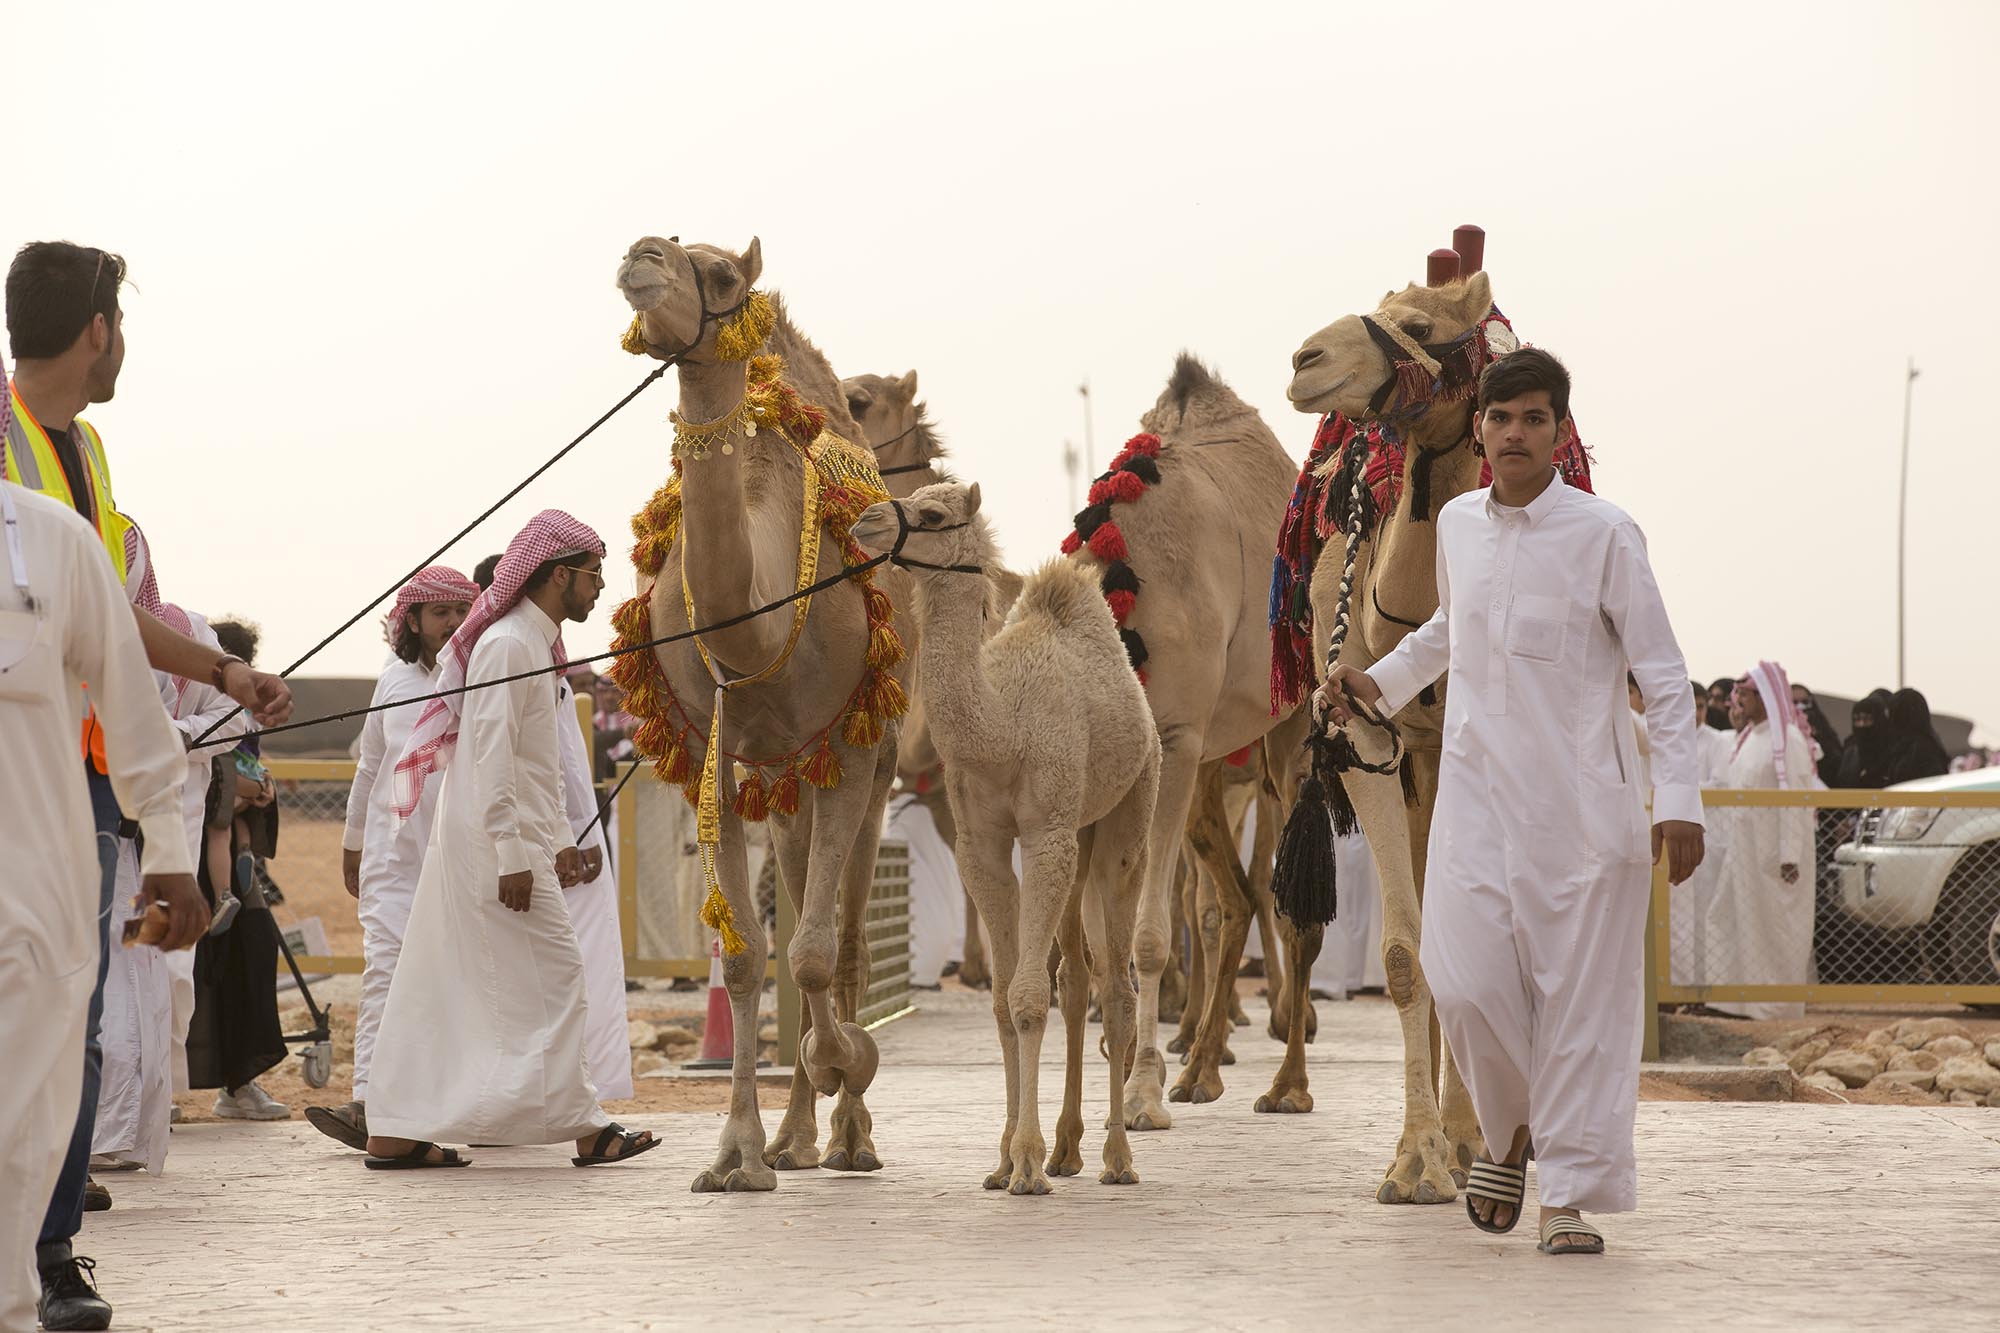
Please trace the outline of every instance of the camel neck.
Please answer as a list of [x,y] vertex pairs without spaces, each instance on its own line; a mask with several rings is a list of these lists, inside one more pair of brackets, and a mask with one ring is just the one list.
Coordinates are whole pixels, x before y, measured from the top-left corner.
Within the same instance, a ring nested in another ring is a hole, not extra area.
[[968,596],[963,575],[912,571],[916,576],[916,606],[922,636],[916,663],[933,743],[947,766],[974,766],[1000,752],[1004,743],[995,723],[995,697],[982,669],[984,582]]
[[[744,472],[753,448],[782,447],[775,430],[750,440],[737,428],[715,440],[703,458],[685,457],[681,470],[682,520],[681,546],[687,591],[693,600],[697,623],[713,623],[746,613],[770,598],[760,598],[760,569]],[[689,364],[680,367],[680,419],[697,425],[727,416],[741,403],[747,383],[743,363]],[[739,675],[759,671],[781,648],[789,628],[789,618],[772,614],[702,637],[712,660]],[[788,545],[783,555],[764,563],[791,571],[796,555]]]

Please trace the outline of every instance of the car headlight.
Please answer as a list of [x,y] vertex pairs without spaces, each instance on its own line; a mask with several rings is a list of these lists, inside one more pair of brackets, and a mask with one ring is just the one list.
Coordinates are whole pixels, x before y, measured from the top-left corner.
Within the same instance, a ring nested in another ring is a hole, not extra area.
[[1878,835],[1880,842],[1913,841],[1923,838],[1935,824],[1942,812],[1941,808],[1929,807],[1901,807],[1886,812]]

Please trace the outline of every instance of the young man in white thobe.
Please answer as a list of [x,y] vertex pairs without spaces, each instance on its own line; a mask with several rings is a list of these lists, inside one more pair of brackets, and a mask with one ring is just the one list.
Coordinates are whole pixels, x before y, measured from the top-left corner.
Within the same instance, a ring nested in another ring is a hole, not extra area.
[[[1706,980],[1713,984],[1805,984],[1811,981],[1815,883],[1814,814],[1809,807],[1731,810],[1731,845],[1722,877],[1708,906],[1706,935],[1713,960]],[[1739,789],[1797,789],[1818,786],[1809,733],[1794,708],[1783,668],[1763,661],[1738,685],[1734,702],[1745,718],[1721,785]],[[1712,1001],[1709,1007],[1721,1013],[1749,1019],[1796,1019],[1804,1017],[1802,1001]]]
[[586,1065],[600,1100],[629,1099],[634,1093],[617,884],[608,859],[606,820],[598,818],[598,799],[574,690],[568,678],[559,683],[557,714],[566,815],[580,861],[576,880],[566,886],[563,897],[582,956],[587,1000]]
[[1336,666],[1314,701],[1344,724],[1351,716],[1340,689],[1391,714],[1450,669],[1443,748],[1426,875],[1420,961],[1441,1025],[1471,1093],[1486,1143],[1501,1159],[1474,1165],[1466,1204],[1482,1230],[1510,1230],[1520,1216],[1529,1143],[1538,1164],[1542,1250],[1555,1254],[1602,1253],[1603,1238],[1579,1213],[1629,1211],[1636,1206],[1637,1027],[1648,881],[1648,839],[1624,684],[1629,668],[1646,699],[1654,778],[1651,859],[1666,851],[1673,880],[1683,880],[1702,857],[1702,828],[1692,721],[1684,702],[1686,671],[1635,523],[1611,503],[1560,483],[1551,461],[1568,417],[1569,375],[1548,352],[1523,348],[1496,361],[1481,377],[1473,434],[1493,468],[1493,486],[1457,497],[1437,514],[1437,614],[1367,672]]
[[606,1120],[585,1066],[586,1004],[581,955],[560,890],[577,880],[581,865],[565,811],[557,710],[561,623],[584,620],[601,592],[603,543],[587,526],[558,510],[538,514],[511,543],[494,577],[447,648],[437,688],[457,692],[426,706],[394,771],[396,809],[404,819],[416,811],[428,782],[442,782],[429,848],[376,1042],[369,1090],[368,1167],[382,1169],[452,1167],[469,1161],[438,1141],[506,1145],[575,1141],[578,1165],[625,1160],[658,1145],[650,1133],[628,1134]]
[[50,1314],[102,1314],[103,1323],[50,1322],[55,1327],[108,1327],[110,1307],[94,1294],[65,1237],[38,1252],[37,1239],[75,1124],[82,1089],[84,1036],[104,942],[98,907],[100,878],[112,848],[100,845],[78,745],[84,714],[84,681],[104,734],[109,784],[118,804],[147,834],[140,893],[167,908],[168,932],[158,948],[190,947],[208,924],[179,815],[185,755],[167,723],[128,602],[92,527],[66,506],[0,480],[0,754],[0,845],[6,848],[7,874],[0,881],[0,1052],[0,1247],[0,1329],[34,1328],[39,1294],[62,1305]]
[[348,893],[357,899],[357,914],[363,931],[364,971],[355,1027],[351,1101],[339,1107],[308,1106],[305,1117],[315,1128],[351,1148],[365,1150],[367,1135],[366,1103],[376,1037],[407,927],[433,819],[438,784],[432,784],[408,821],[399,821],[392,806],[393,783],[385,780],[414,728],[421,707],[409,702],[434,693],[439,657],[481,590],[456,569],[435,564],[414,575],[400,590],[383,626],[392,654],[377,682],[363,729],[343,834],[343,880]]

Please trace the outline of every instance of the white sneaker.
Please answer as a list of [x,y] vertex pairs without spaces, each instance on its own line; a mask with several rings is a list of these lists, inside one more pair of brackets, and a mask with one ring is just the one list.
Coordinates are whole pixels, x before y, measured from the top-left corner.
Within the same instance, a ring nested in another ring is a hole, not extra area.
[[233,1095],[226,1089],[218,1093],[213,1112],[217,1117],[263,1121],[289,1119],[292,1113],[287,1105],[272,1098],[254,1081],[243,1086]]

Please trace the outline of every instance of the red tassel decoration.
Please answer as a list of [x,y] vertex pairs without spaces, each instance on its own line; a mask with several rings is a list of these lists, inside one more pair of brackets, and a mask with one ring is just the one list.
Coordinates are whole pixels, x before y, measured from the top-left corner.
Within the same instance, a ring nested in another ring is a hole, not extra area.
[[1073,531],[1063,538],[1060,549],[1063,555],[1073,555],[1080,549],[1082,542],[1080,535]]
[[760,770],[753,770],[738,787],[733,808],[738,817],[749,822],[764,822],[767,812],[767,795]]
[[1092,535],[1088,544],[1092,553],[1106,563],[1129,560],[1129,553],[1121,531],[1115,522],[1107,522],[1100,525]]
[[804,781],[822,790],[829,790],[838,786],[842,777],[842,770],[839,758],[831,748],[829,741],[823,739],[820,748],[804,765],[801,774]]
[[799,806],[799,776],[794,768],[788,767],[771,787],[768,800],[768,807],[771,812],[790,817],[796,814]]
[[881,742],[883,735],[882,720],[861,706],[849,710],[843,725],[843,736],[849,746],[859,749],[872,748]]
[[884,720],[899,718],[906,714],[909,706],[908,697],[901,683],[893,676],[885,672],[874,672],[866,690],[864,700],[866,708],[878,718]]
[[1136,606],[1137,594],[1129,591],[1118,591],[1106,595],[1106,600],[1112,610],[1116,624],[1122,627]]

